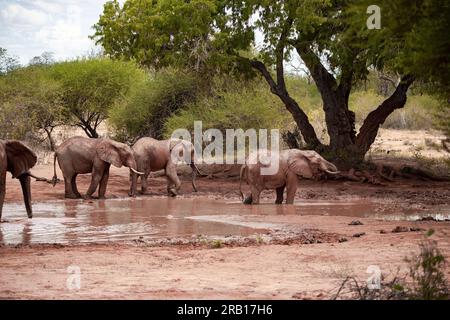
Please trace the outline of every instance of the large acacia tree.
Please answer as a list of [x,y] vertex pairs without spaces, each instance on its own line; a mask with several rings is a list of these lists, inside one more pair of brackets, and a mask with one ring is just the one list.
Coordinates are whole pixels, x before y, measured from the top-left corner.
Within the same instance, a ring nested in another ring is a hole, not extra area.
[[[416,36],[434,32],[426,22],[431,20],[440,25],[448,23],[448,4],[427,0],[378,1],[381,11],[381,29],[368,29],[366,21],[369,17],[366,10],[372,1],[360,0],[242,0],[238,1],[186,0],[127,0],[122,8],[115,0],[105,4],[104,12],[96,26],[94,37],[104,48],[106,53],[114,57],[135,58],[143,64],[158,67],[165,64],[179,64],[200,69],[203,64],[208,72],[225,66],[239,72],[257,71],[265,80],[272,93],[279,97],[295,121],[308,147],[321,151],[327,151],[350,162],[362,160],[377,136],[379,127],[394,110],[405,106],[408,90],[417,77],[420,69],[410,66],[422,62],[412,59],[412,54],[430,57],[430,46],[436,69],[446,65],[441,61],[444,56],[448,64],[448,42],[439,43],[439,37],[427,46],[427,50],[417,45]],[[330,144],[325,146],[320,140],[302,107],[302,101],[297,101],[292,98],[286,86],[285,64],[296,53],[305,64],[321,95]],[[349,106],[349,95],[354,85],[365,78],[370,69],[389,70],[401,75],[393,93],[370,112],[357,133],[355,129],[355,117]],[[256,39],[258,34],[262,35],[263,41],[258,43]],[[255,47],[257,56],[248,55]]]

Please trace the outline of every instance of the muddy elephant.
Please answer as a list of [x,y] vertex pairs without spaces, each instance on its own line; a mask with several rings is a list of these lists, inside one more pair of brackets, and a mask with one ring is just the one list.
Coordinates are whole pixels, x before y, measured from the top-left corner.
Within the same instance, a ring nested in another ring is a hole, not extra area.
[[53,181],[57,181],[56,170],[56,159],[63,174],[65,186],[65,197],[73,199],[82,197],[77,188],[76,179],[78,174],[82,174],[91,173],[91,182],[84,198],[91,198],[99,185],[98,198],[104,198],[109,177],[110,166],[111,164],[118,168],[125,166],[129,168],[131,172],[141,173],[136,170],[136,162],[131,148],[125,144],[121,143],[105,138],[100,138],[96,139],[81,137],[72,137],[65,141],[56,149],[54,159],[54,174]]
[[[303,178],[310,179],[316,178],[326,173],[335,175],[339,173],[335,165],[321,157],[317,152],[308,150],[289,149],[278,152],[272,152],[265,150],[258,150],[248,156],[245,163],[241,168],[240,177],[240,192],[242,199],[245,204],[258,204],[260,199],[260,193],[266,189],[276,189],[276,204],[282,204],[285,187],[287,192],[286,204],[293,204],[296,191],[298,186],[299,180]],[[251,189],[251,195],[245,198],[242,192],[242,180],[245,178]],[[274,173],[268,174],[262,174],[261,169],[271,167],[273,161],[278,161],[278,168]]]
[[37,163],[37,157],[35,153],[19,141],[9,140],[0,140],[0,220],[2,216],[2,210],[6,189],[6,173],[7,171],[11,172],[13,178],[18,178],[21,185],[28,218],[32,218],[31,194],[30,183],[30,177],[29,170]]
[[[169,195],[176,196],[180,188],[181,184],[177,174],[177,160],[184,160],[184,162],[189,163],[192,170],[192,185],[194,192],[198,191],[195,184],[196,175],[200,173],[194,162],[195,151],[192,143],[184,140],[178,139],[159,140],[149,137],[145,137],[140,139],[132,146],[137,164],[137,170],[144,173],[140,175],[141,185],[141,190],[142,194],[146,193],[148,186],[148,176],[152,171],[165,170],[167,181],[167,191]],[[137,187],[137,180],[136,173],[131,174],[132,180],[130,194],[135,195]]]

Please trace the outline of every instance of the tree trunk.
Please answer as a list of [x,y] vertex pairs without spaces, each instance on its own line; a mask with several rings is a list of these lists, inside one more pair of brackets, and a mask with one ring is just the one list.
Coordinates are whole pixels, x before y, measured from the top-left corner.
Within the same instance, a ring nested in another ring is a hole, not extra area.
[[362,127],[361,127],[355,143],[358,150],[363,157],[375,140],[378,133],[379,128],[391,113],[397,109],[402,108],[405,106],[407,99],[407,92],[410,86],[414,82],[414,77],[410,75],[407,75],[403,77],[392,95],[388,98],[379,106],[368,115],[364,121]]
[[329,148],[334,152],[345,149],[354,144],[355,140],[355,116],[353,112],[348,109],[348,101],[338,93],[336,92],[331,92],[323,97],[324,104],[323,108],[325,113],[325,119],[330,140]]
[[[252,67],[259,71],[266,80],[270,87],[271,92],[279,97],[284,104],[286,108],[292,115],[305,141],[309,148],[314,149],[321,147],[322,145],[317,136],[315,131],[308,118],[306,114],[300,107],[296,101],[291,97],[289,95],[286,89],[284,82],[280,79],[278,84],[275,82],[270,73],[262,62],[256,60],[252,60],[251,63]],[[278,72],[282,72],[282,70],[277,70]]]
[[56,144],[51,134],[53,130],[53,128],[49,129],[48,128],[44,128],[44,129],[46,133],[48,138],[51,151],[53,151],[53,153],[56,149]]

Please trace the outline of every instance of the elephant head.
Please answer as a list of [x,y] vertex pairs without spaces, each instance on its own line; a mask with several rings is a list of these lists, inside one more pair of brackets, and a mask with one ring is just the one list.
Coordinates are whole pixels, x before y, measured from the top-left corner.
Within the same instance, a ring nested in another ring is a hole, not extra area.
[[0,163],[0,172],[0,181],[0,193],[0,219],[5,193],[5,183],[4,179],[7,171],[11,172],[13,178],[18,178],[21,184],[25,205],[28,217],[32,219],[31,195],[29,170],[37,163],[37,157],[34,152],[19,141],[9,140],[4,141],[0,141]]
[[102,139],[97,146],[97,154],[100,159],[115,166],[119,168],[125,166],[129,168],[135,173],[137,167],[133,152],[131,148],[125,144],[108,139]]
[[199,170],[195,163],[195,149],[192,143],[188,141],[180,139],[170,139],[169,144],[169,149],[172,160],[175,163],[183,162],[189,164],[192,170],[192,186],[194,191],[197,192],[195,181],[196,175],[202,175]]
[[137,166],[133,151],[128,145],[108,139],[101,139],[97,146],[97,154],[100,159],[119,168],[123,166],[130,168],[130,173],[136,173],[131,175],[133,177],[131,183],[136,184],[137,183],[135,174],[142,175],[142,172],[137,171]]
[[299,176],[310,179],[312,178],[316,178],[323,173],[334,174],[338,174],[339,172],[335,165],[330,162],[326,160],[315,151],[291,149],[288,156],[288,163],[289,169],[296,173]]

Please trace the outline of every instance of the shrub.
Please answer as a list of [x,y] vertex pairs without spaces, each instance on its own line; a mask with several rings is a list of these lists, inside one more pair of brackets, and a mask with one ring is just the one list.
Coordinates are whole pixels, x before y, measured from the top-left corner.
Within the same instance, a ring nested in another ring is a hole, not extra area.
[[198,84],[194,76],[190,73],[177,70],[172,68],[168,68],[152,74],[149,79],[133,87],[129,95],[119,100],[109,112],[109,120],[115,131],[116,135],[116,139],[123,141],[132,141],[141,136],[151,136],[157,138],[163,138],[163,129],[165,121],[169,117],[176,111],[195,98]]
[[240,128],[244,130],[251,128],[257,129],[262,128],[272,129],[273,128],[283,128],[287,126],[291,123],[290,117],[282,104],[264,87],[265,83],[258,81],[254,81],[244,84],[236,80],[225,78],[215,78],[211,92],[200,97],[170,117],[165,124],[164,128],[165,136],[170,136],[173,131],[179,128],[185,128],[192,132],[194,121],[202,121],[204,130],[210,128],[215,128],[223,131],[229,128]]

